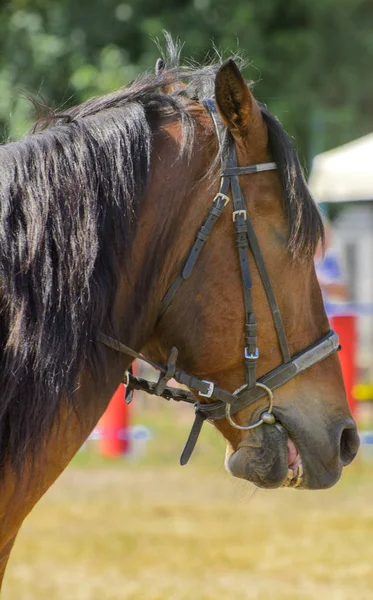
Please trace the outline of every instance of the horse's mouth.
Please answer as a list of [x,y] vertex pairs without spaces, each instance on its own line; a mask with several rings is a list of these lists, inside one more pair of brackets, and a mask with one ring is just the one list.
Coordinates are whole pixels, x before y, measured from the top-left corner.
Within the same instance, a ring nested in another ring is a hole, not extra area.
[[303,481],[303,472],[304,474],[303,466],[300,454],[292,439],[288,436],[287,443],[288,471],[286,480],[282,485],[282,487],[287,487],[298,488],[302,487]]
[[[289,433],[281,423],[277,422],[273,429],[269,425],[262,431],[252,433],[240,442],[236,448],[227,453],[226,462],[227,470],[234,476],[250,481],[259,487],[268,488],[303,488],[308,486],[304,478],[304,470],[302,458],[299,450]],[[263,439],[264,432],[268,435]]]
[[236,446],[228,446],[226,461],[227,470],[234,476],[251,482],[261,488],[327,489],[335,485],[341,476],[343,467],[351,461],[358,449],[358,443],[356,429],[352,420],[337,420],[328,428],[321,429],[313,427],[309,431],[305,428],[303,415],[297,418],[297,413],[291,413],[291,419],[283,410],[282,414],[276,410],[276,424],[266,424],[245,434]]

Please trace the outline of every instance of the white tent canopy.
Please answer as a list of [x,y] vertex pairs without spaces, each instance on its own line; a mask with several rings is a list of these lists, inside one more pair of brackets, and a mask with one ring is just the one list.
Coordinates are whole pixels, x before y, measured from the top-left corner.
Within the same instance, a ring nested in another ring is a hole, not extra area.
[[309,180],[310,189],[317,202],[341,202],[350,201],[373,200],[373,134],[370,134],[340,147],[318,155],[314,159]]

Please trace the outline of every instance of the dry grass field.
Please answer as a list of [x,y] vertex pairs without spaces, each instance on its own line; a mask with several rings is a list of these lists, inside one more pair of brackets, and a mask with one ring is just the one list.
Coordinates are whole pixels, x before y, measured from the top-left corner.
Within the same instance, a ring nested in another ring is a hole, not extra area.
[[[360,600],[373,598],[373,463],[363,457],[346,471],[342,481],[332,490],[321,492],[305,492],[293,490],[261,491],[226,475],[222,466],[224,446],[211,427],[207,427],[199,443],[198,453],[186,468],[177,466],[178,454],[186,432],[185,413],[178,413],[166,407],[145,413],[154,435],[146,457],[130,462],[123,460],[110,463],[98,458],[92,448],[82,452],[27,519],[15,546],[6,576],[2,598],[8,600],[193,600],[299,599]],[[136,417],[144,423],[145,415]]]

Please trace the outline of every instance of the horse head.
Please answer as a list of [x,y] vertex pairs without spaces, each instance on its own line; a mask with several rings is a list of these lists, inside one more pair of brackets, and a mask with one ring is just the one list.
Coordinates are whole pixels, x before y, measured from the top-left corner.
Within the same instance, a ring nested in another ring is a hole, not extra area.
[[[174,204],[180,223],[174,223],[170,207],[169,220],[178,231],[176,248],[170,249],[165,262],[168,267],[166,301],[154,331],[144,350],[155,359],[164,361],[171,345],[179,348],[179,365],[203,381],[232,393],[245,383],[244,332],[258,350],[255,381],[266,381],[266,375],[274,373],[273,380],[292,357],[315,354],[315,347],[330,341],[329,327],[313,263],[315,248],[323,233],[321,219],[306,186],[295,152],[277,120],[263,107],[259,106],[235,63],[229,60],[217,72],[215,82],[215,101],[219,119],[234,142],[238,166],[255,165],[259,171],[239,173],[239,183],[245,202],[244,210],[236,211],[229,191],[222,215],[201,251],[193,245],[193,240],[219,189],[219,182],[212,165],[218,151],[216,127],[201,106],[189,106],[198,130],[188,167],[181,161],[176,162],[169,175],[193,192]],[[227,440],[227,468],[234,475],[264,487],[291,486],[323,488],[333,485],[338,479],[344,466],[350,463],[358,450],[358,438],[346,399],[336,344],[329,353],[308,364],[308,368],[293,378],[285,375],[271,397],[271,411],[275,419],[254,428],[268,408],[268,395],[262,393],[256,402],[249,402],[231,418],[217,418],[213,408],[207,415]],[[248,245],[250,288],[250,309],[256,317],[250,325],[242,267],[235,241],[242,245],[242,233],[232,226],[232,219],[249,220],[256,239],[273,294],[273,303],[250,240]],[[182,272],[190,258],[189,247],[199,255],[193,270],[172,289],[178,271]],[[164,125],[164,130],[175,141],[175,122]],[[276,160],[277,169],[260,166],[273,164]],[[224,155],[225,148],[222,142],[220,149]]]

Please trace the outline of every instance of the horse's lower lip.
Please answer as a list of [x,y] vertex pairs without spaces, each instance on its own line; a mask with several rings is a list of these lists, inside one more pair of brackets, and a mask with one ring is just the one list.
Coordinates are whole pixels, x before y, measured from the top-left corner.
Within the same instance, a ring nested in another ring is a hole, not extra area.
[[241,440],[237,447],[227,454],[227,459],[226,466],[228,470],[233,476],[250,481],[259,487],[266,488],[276,488],[281,487],[286,479],[288,470],[288,458],[287,445],[288,434],[286,430],[279,422],[272,426],[268,425],[251,432]]

